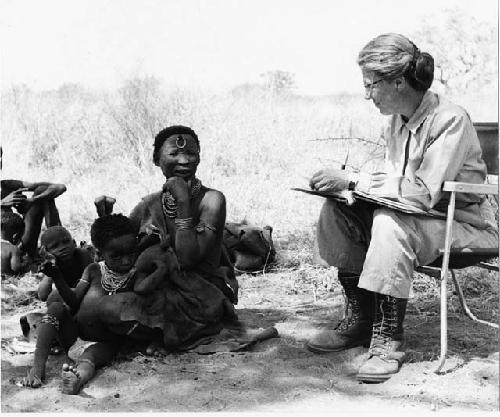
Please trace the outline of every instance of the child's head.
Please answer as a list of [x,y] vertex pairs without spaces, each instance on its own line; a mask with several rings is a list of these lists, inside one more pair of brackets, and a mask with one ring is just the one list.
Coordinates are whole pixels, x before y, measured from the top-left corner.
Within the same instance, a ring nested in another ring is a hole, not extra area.
[[67,229],[61,226],[53,226],[48,228],[41,236],[41,246],[49,253],[55,257],[57,261],[69,261],[74,255],[76,247],[76,243]]
[[25,225],[22,217],[17,214],[13,212],[7,211],[2,210],[1,215],[1,234],[2,238],[10,242],[15,245],[19,243],[21,239],[25,229]]
[[133,266],[138,255],[137,228],[129,218],[121,214],[111,214],[100,217],[94,221],[91,227],[91,241],[101,255],[108,267],[115,272],[122,273],[128,272]]

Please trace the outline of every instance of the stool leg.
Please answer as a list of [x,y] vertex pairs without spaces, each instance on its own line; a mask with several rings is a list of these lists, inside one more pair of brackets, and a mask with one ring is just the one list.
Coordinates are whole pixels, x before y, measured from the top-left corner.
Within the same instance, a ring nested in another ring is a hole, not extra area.
[[447,279],[452,236],[452,229],[455,206],[455,192],[451,192],[448,208],[445,241],[445,246],[443,256],[443,261],[441,271],[441,289],[440,293],[441,301],[440,306],[441,340],[441,350],[438,365],[434,371],[434,372],[439,374],[446,360],[447,348]]
[[488,321],[479,319],[472,313],[467,304],[462,290],[460,285],[453,271],[451,271],[451,275],[455,286],[460,303],[465,314],[472,320],[489,326],[498,329],[500,325]]

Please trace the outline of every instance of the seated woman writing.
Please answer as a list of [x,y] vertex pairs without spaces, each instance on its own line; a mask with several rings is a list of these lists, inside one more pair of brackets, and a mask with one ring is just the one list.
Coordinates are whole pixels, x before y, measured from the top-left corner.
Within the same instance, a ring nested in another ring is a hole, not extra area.
[[[359,53],[358,62],[361,69],[367,99],[372,101],[382,114],[390,117],[383,132],[386,148],[385,172],[356,174],[336,169],[326,169],[315,173],[310,182],[311,188],[324,192],[336,192],[349,189],[363,191],[411,205],[427,211],[431,209],[443,210],[449,198],[442,191],[443,182],[450,180],[482,184],[486,177],[486,166],[482,158],[480,143],[470,117],[465,110],[429,90],[433,80],[434,62],[432,56],[419,50],[410,40],[400,34],[384,34],[370,41]],[[335,352],[363,345],[369,346],[369,357],[359,370],[357,379],[367,382],[383,382],[398,372],[404,359],[403,342],[403,321],[415,266],[428,264],[437,259],[444,244],[446,220],[408,214],[359,202],[349,206],[326,199],[319,218],[317,234],[320,257],[327,263],[338,268],[338,276],[351,308],[351,315],[341,322],[336,329],[321,333],[308,342],[308,348],[315,352]],[[483,195],[457,194],[456,223],[453,230],[453,247],[498,247],[498,233],[492,207]]]
[[[155,343],[161,343],[169,350],[184,350],[196,345],[201,338],[217,334],[225,325],[233,326],[238,324],[233,304],[237,299],[237,287],[232,268],[221,266],[222,252],[222,240],[226,214],[225,198],[221,192],[204,186],[195,175],[200,159],[200,148],[197,135],[192,129],[182,126],[170,126],[157,134],[154,144],[153,161],[162,171],[166,180],[161,191],[146,196],[132,211],[129,217],[139,231],[139,247],[148,246],[154,239],[154,233],[159,234],[163,248],[170,246],[170,250],[160,250],[153,247],[143,253],[152,259],[142,259],[144,264],[152,263],[155,257],[164,257],[168,267],[168,272],[156,290],[145,294],[137,290],[110,294],[104,297],[88,319],[89,323],[98,321],[106,326],[114,334],[134,339],[148,339]],[[84,381],[92,378],[97,359],[101,367],[114,356],[117,346],[109,346],[109,352],[99,352],[99,358],[94,359],[87,354],[84,363],[73,368],[63,370],[63,379],[71,382],[65,392],[77,393],[82,384],[82,370],[86,370]],[[113,199],[103,196],[95,200],[99,213],[111,213]],[[142,267],[140,256],[135,267],[139,273]],[[80,331],[85,332],[84,325],[80,324]],[[107,349],[102,342],[99,349]],[[70,377],[69,372],[77,377]],[[172,252],[176,259],[172,260]]]

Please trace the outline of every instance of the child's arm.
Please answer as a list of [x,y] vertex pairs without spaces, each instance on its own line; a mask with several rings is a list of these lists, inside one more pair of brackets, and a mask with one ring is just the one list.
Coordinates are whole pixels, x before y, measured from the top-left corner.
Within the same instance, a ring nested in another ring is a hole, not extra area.
[[49,295],[52,290],[52,286],[53,282],[51,278],[46,275],[44,275],[38,287],[38,298],[42,301],[46,301]]
[[51,277],[60,295],[64,301],[70,308],[72,313],[76,312],[78,309],[82,299],[90,286],[91,278],[92,274],[89,274],[89,269],[93,264],[89,265],[84,271],[82,277],[73,291],[64,279],[63,275],[58,267],[49,263],[45,263],[42,268],[42,272]]
[[27,264],[23,259],[23,254],[21,250],[17,247],[14,247],[14,248],[11,253],[10,263],[12,271],[17,274],[23,272],[27,265]]

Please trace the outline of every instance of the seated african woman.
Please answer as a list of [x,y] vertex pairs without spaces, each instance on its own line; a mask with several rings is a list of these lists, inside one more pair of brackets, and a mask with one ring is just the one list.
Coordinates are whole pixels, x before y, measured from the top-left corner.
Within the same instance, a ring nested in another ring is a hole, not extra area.
[[[161,169],[166,180],[161,191],[146,196],[132,211],[129,217],[138,227],[141,244],[146,245],[145,241],[151,241],[155,234],[159,235],[163,246],[170,246],[175,252],[179,266],[176,273],[170,271],[160,289],[149,294],[119,293],[106,298],[106,310],[118,316],[121,323],[135,323],[149,328],[162,330],[164,346],[169,350],[181,350],[194,346],[200,338],[218,333],[226,323],[233,326],[238,321],[233,305],[237,299],[237,284],[232,267],[220,265],[223,259],[222,244],[223,232],[226,216],[226,205],[224,195],[219,191],[204,186],[195,174],[200,160],[200,147],[198,137],[192,129],[184,126],[171,126],[159,132],[154,141],[153,163]],[[110,213],[114,199],[104,196],[95,200],[98,213]],[[151,251],[151,256],[161,256],[162,251]]]

